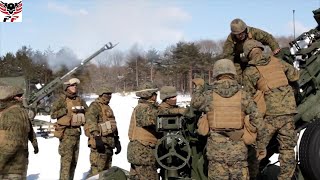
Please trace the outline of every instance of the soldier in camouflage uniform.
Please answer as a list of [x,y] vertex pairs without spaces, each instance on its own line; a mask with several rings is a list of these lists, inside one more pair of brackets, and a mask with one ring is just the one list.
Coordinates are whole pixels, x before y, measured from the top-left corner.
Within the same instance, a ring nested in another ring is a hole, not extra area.
[[53,104],[51,110],[51,119],[57,119],[56,127],[54,134],[60,140],[59,149],[59,153],[61,157],[60,180],[73,180],[79,152],[79,147],[81,130],[81,126],[85,124],[85,119],[84,114],[87,107],[86,103],[78,96],[77,91],[77,87],[80,82],[80,80],[76,78],[73,78],[63,84],[64,91],[56,100]]
[[278,132],[277,139],[280,144],[279,154],[280,168],[280,174],[278,180],[287,179],[292,176],[295,169],[295,159],[294,148],[296,144],[296,134],[294,130],[295,129],[293,117],[296,112],[296,104],[293,90],[289,83],[297,81],[299,78],[299,72],[291,65],[270,55],[264,54],[263,51],[263,44],[254,40],[247,40],[244,45],[244,55],[249,58],[248,66],[244,72],[244,89],[251,95],[257,97],[259,93],[263,94],[265,103],[260,103],[257,101],[258,106],[261,111],[265,110],[265,115],[264,120],[266,124],[267,134],[265,143],[268,143],[274,134]]
[[[249,126],[257,131],[257,140],[261,140],[264,134],[262,130],[263,129],[262,118],[258,111],[257,106],[247,93],[241,89],[241,87],[235,79],[236,77],[236,71],[233,62],[227,59],[218,60],[214,65],[213,74],[214,83],[213,81],[212,90],[204,90],[200,88],[196,88],[191,101],[191,106],[196,109],[205,113],[209,126],[209,135],[207,143],[207,157],[209,161],[208,170],[208,179],[210,180],[249,179],[247,165],[247,149],[244,137],[244,126]],[[257,149],[264,149],[263,144],[258,141]]]
[[128,162],[131,163],[130,175],[130,179],[139,180],[147,179],[150,180],[154,180],[158,179],[155,155],[155,146],[158,139],[158,136],[156,132],[156,119],[158,115],[158,106],[156,103],[157,96],[156,92],[158,91],[157,87],[151,83],[146,83],[141,86],[139,91],[135,95],[139,97],[138,104],[134,109],[131,118],[128,135],[130,141],[128,145],[127,156]]
[[[160,90],[160,98],[162,101],[162,102],[159,106],[159,111],[161,112],[170,109],[170,114],[179,114],[183,115],[185,113],[186,109],[187,108],[180,107],[176,105],[177,101],[177,92],[175,87],[171,86],[163,86]],[[163,112],[163,113],[167,113],[168,111],[167,112]]]
[[243,44],[246,40],[250,39],[254,39],[257,40],[270,47],[274,54],[277,54],[280,50],[280,48],[274,37],[270,34],[264,31],[257,28],[247,26],[243,20],[239,19],[235,19],[231,22],[230,26],[231,28],[231,32],[227,38],[227,39],[224,44],[223,49],[223,58],[225,58],[233,60],[235,64],[236,70],[238,75],[237,79],[240,84],[242,84],[242,73],[244,69],[246,64],[241,61],[241,59],[245,58],[243,55]]
[[112,95],[112,91],[109,87],[98,92],[99,97],[95,101],[91,103],[85,115],[86,123],[84,127],[85,128],[85,132],[89,139],[88,145],[91,149],[90,157],[91,169],[88,177],[94,176],[100,172],[106,170],[110,168],[112,163],[113,149],[116,148],[115,154],[119,154],[121,151],[121,145],[119,140],[118,131],[116,124],[114,113],[109,105]]
[[19,180],[26,179],[28,162],[28,140],[30,140],[34,148],[34,152],[36,155],[39,151],[35,133],[30,122],[27,111],[23,108],[22,104],[22,100],[23,90],[19,88],[11,86],[0,86],[0,153],[0,179],[5,180]]

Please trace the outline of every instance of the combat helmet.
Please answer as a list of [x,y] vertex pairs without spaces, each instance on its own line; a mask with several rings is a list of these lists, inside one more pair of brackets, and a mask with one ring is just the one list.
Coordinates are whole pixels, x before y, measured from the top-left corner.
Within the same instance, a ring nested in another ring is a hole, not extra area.
[[248,56],[253,48],[262,48],[260,49],[264,50],[264,47],[262,43],[258,41],[251,39],[249,39],[245,41],[243,46],[244,56],[247,57],[248,57]]
[[158,89],[156,85],[150,82],[147,82],[143,84],[138,88],[140,89],[136,92],[136,96],[143,98],[147,98],[152,96],[152,94],[158,91]]
[[19,88],[20,87],[10,86],[0,86],[0,101],[6,100],[14,97],[18,95],[23,95],[24,93],[23,89]]
[[247,29],[247,27],[246,23],[242,20],[238,18],[233,20],[232,20],[230,24],[231,32],[231,33],[235,35],[238,34],[242,33],[243,32]]
[[175,87],[171,86],[163,86],[160,90],[160,99],[162,100],[173,97],[177,96],[177,91]]
[[67,81],[63,83],[63,87],[65,91],[70,85],[76,84],[80,84],[80,80],[77,78],[72,78]]
[[114,92],[113,88],[109,87],[102,87],[96,91],[97,95],[99,95],[99,96],[105,93],[114,93]]
[[217,61],[216,61],[213,68],[213,79],[215,79],[220,75],[227,74],[231,74],[235,76],[237,75],[236,70],[234,64],[231,60],[227,59],[221,59]]

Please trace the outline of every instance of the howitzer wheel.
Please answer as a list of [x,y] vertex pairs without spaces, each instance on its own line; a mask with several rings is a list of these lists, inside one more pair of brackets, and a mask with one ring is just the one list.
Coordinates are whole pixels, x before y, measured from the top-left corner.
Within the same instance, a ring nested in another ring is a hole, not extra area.
[[309,180],[315,180],[319,179],[320,175],[319,166],[320,168],[320,119],[317,119],[316,121],[308,125],[302,136],[299,148],[300,167],[304,177],[305,177]]
[[[160,166],[168,170],[177,170],[182,168],[188,163],[191,156],[191,150],[190,146],[188,142],[182,135],[176,134],[167,134],[159,140],[158,140],[157,144],[155,148],[155,156],[157,161]],[[169,151],[164,153],[162,148],[161,145],[163,145],[169,139],[172,141],[168,144],[168,148],[164,150]],[[170,158],[174,161],[173,158],[176,160],[174,165],[170,163],[163,162]],[[183,148],[184,150],[181,149]]]

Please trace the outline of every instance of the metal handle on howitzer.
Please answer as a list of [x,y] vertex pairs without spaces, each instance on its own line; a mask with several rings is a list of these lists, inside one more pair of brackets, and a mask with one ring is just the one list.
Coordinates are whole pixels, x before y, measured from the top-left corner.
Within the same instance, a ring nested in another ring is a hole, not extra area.
[[97,56],[101,53],[106,50],[109,50],[115,47],[118,43],[114,45],[110,42],[104,45],[104,46],[87,58],[80,63],[81,64],[77,66],[61,77],[58,77],[46,85],[37,92],[31,95],[27,100],[26,104],[23,105],[29,108],[33,108],[36,109],[37,107],[37,103],[41,100],[46,96],[52,92],[57,88],[59,87],[59,86],[65,78],[74,73],[79,69],[83,67],[91,60]]

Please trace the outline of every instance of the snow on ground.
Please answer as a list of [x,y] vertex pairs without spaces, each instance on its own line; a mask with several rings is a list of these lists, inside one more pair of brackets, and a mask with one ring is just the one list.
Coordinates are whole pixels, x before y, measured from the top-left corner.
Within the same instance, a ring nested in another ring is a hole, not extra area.
[[[60,163],[60,156],[58,153],[59,140],[57,138],[53,138],[45,139],[41,137],[38,137],[39,150],[39,154],[34,154],[32,145],[29,142],[29,163],[27,175],[27,180],[55,180],[59,179]],[[128,135],[127,136],[131,114],[133,109],[137,104],[138,100],[134,94],[129,94],[124,96],[120,94],[113,94],[110,105],[114,112],[116,118],[122,149],[121,153],[113,156],[112,166],[117,166],[124,169],[129,170],[131,165],[127,162],[127,146],[129,142]],[[85,179],[86,176],[90,168],[90,164],[89,159],[90,150],[87,146],[87,138],[83,133],[80,138],[80,149],[78,161],[74,179],[78,180]],[[190,99],[190,96],[178,95],[178,101],[180,106],[185,106]],[[50,120],[50,116],[36,116],[36,119],[47,121],[56,122],[56,120]],[[93,101],[96,96],[91,96],[85,98],[88,105]],[[36,131],[37,127],[34,128]],[[160,102],[160,99],[157,100]]]

